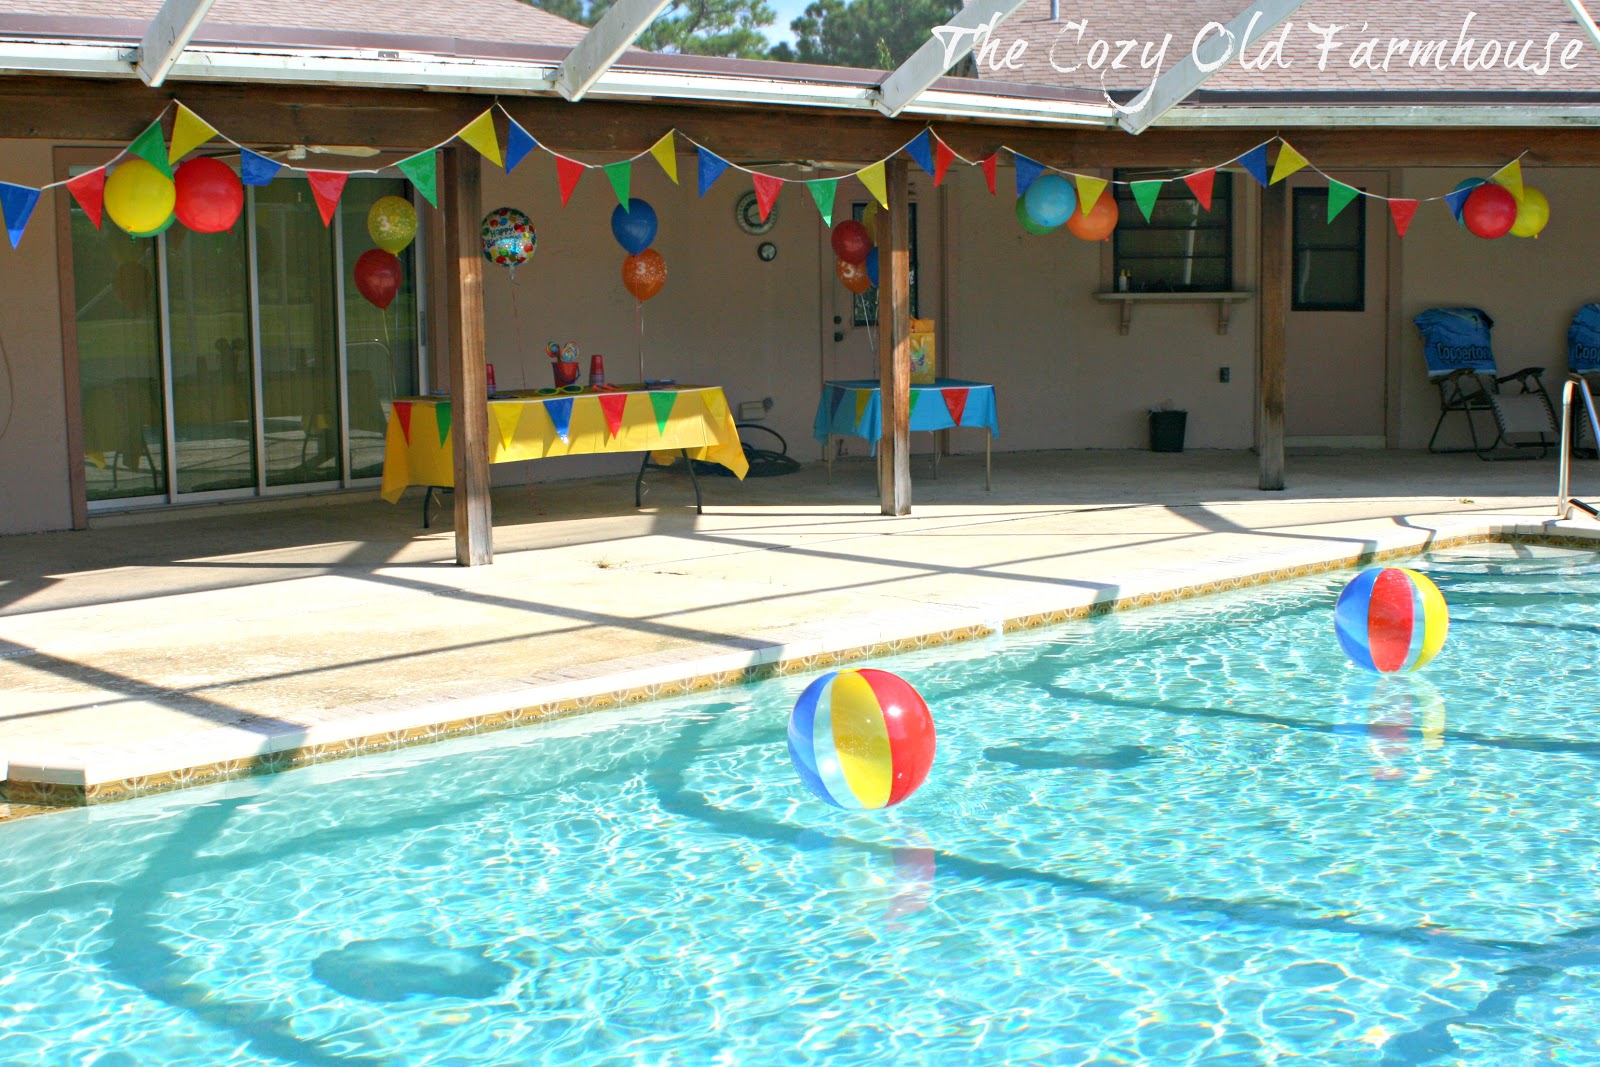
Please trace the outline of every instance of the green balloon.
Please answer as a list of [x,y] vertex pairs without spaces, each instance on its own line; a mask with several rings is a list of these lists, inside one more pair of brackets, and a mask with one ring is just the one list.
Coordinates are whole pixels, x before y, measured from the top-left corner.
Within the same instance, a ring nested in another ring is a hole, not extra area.
[[1015,212],[1018,221],[1024,230],[1031,234],[1042,235],[1052,232],[1056,227],[1048,227],[1042,226],[1033,220],[1026,210],[1024,197],[1019,197],[1016,202]]
[[167,219],[159,226],[151,230],[134,233],[130,233],[130,237],[135,239],[153,237],[163,233],[170,229],[176,220],[175,212],[168,215]]

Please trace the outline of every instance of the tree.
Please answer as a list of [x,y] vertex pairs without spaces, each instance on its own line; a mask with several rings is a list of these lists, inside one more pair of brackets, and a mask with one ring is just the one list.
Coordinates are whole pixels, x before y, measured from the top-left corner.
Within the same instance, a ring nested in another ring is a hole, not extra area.
[[797,40],[794,47],[782,42],[772,50],[769,58],[859,68],[894,69],[931,37],[933,28],[947,23],[961,8],[961,0],[814,0],[790,26]]
[[[761,30],[775,22],[777,14],[762,0],[673,0],[662,14],[641,34],[636,43],[638,47],[655,51],[736,58],[767,58],[769,42]],[[586,25],[594,25],[611,5],[612,0],[524,0],[558,16]]]

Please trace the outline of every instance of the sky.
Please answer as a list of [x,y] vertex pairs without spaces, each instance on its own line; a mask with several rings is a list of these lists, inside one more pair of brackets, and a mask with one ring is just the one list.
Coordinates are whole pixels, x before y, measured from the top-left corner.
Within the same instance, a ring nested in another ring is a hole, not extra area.
[[766,0],[767,4],[778,14],[774,24],[764,29],[767,36],[775,43],[782,41],[793,41],[793,36],[789,29],[791,21],[803,14],[805,8],[811,0]]

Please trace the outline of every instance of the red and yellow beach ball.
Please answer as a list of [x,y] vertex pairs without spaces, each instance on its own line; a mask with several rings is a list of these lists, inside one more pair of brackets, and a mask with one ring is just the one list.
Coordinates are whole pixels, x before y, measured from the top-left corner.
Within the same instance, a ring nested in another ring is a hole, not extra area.
[[787,724],[790,756],[798,776],[812,793],[834,806],[855,810],[871,810],[894,806],[907,798],[925,781],[935,757],[936,737],[931,713],[918,691],[898,675],[875,669],[832,671],[812,681],[797,701]]
[[1406,568],[1371,568],[1352,579],[1339,596],[1335,609],[1335,632],[1344,651],[1357,667],[1385,674],[1419,670],[1437,655],[1445,643],[1449,624],[1447,603],[1436,585],[1423,574]]

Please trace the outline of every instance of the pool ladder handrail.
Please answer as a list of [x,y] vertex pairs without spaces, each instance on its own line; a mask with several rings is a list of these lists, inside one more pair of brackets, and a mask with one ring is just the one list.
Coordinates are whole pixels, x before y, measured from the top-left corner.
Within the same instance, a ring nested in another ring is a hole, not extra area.
[[1581,509],[1592,517],[1600,518],[1600,510],[1570,495],[1570,474],[1574,429],[1572,422],[1572,399],[1575,391],[1581,390],[1593,440],[1600,449],[1600,418],[1597,414],[1593,397],[1586,379],[1576,374],[1568,374],[1562,389],[1562,422],[1561,427],[1558,492],[1556,514],[1558,519],[1570,519],[1574,508]]

